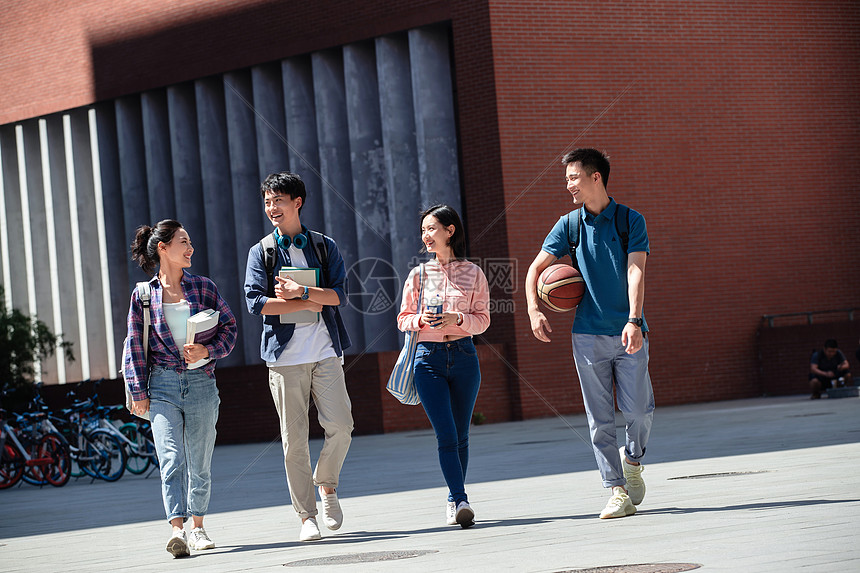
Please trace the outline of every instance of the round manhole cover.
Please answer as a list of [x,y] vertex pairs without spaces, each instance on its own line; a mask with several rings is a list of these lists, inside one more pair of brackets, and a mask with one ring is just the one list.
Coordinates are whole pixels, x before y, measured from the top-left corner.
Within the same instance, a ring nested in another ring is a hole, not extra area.
[[650,564],[616,565],[612,566],[605,566],[581,569],[575,569],[557,572],[558,573],[679,573],[689,571],[700,568],[702,564],[688,563],[652,563]]
[[748,471],[726,472],[704,474],[700,474],[667,478],[669,480],[692,479],[702,479],[733,476],[750,475],[765,473],[768,473],[768,470],[762,470],[758,471]]
[[549,444],[548,443],[566,442],[570,440],[567,439],[561,440],[542,440],[532,441],[516,442],[510,445],[518,446],[529,445]]
[[437,550],[414,550],[412,551],[386,551],[376,552],[354,553],[317,558],[295,561],[283,564],[286,567],[327,566],[329,565],[354,564],[397,560],[417,557],[438,552]]

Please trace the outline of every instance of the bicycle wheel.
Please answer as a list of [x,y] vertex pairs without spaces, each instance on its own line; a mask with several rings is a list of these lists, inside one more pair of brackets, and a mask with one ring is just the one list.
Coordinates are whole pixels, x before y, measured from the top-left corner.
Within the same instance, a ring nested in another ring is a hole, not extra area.
[[78,460],[82,455],[80,451],[77,451],[71,456],[72,464],[70,473],[71,477],[78,478],[87,475],[83,466],[87,464]]
[[1,452],[0,450],[0,489],[9,488],[16,484],[22,477],[24,470],[23,458],[19,452],[9,444],[5,444]]
[[59,435],[49,433],[42,437],[39,448],[39,456],[42,458],[50,458],[52,461],[43,468],[43,474],[47,482],[53,486],[58,487],[64,486],[69,480],[71,476],[71,461],[69,451]]
[[139,475],[145,472],[149,467],[151,463],[151,458],[143,452],[147,452],[147,441],[142,433],[138,431],[138,425],[130,422],[120,426],[119,431],[129,440],[135,444],[135,449],[131,451],[126,465],[126,469],[133,474]]
[[96,429],[87,436],[87,457],[91,457],[90,467],[101,480],[114,482],[124,475],[127,458],[125,450],[116,437],[106,430],[102,429]]
[[66,443],[71,459],[70,476],[74,478],[79,478],[87,474],[85,470],[86,462],[81,460],[85,455],[85,448],[79,435],[79,429],[75,426],[71,426],[64,432],[66,439]]
[[146,450],[152,464],[157,468],[159,467],[159,462],[156,450],[151,426],[147,424],[140,429],[146,442]]
[[82,447],[77,451],[73,458],[73,467],[72,476],[77,478],[85,475],[96,479],[100,478],[97,468],[100,463],[93,463],[96,459],[100,460],[100,456],[94,449],[88,448],[89,441],[84,437]]
[[[24,461],[24,472],[21,479],[32,485],[43,486],[47,484],[45,466],[50,462],[46,459],[44,463],[36,463],[40,458],[40,441],[31,442],[25,441],[24,444],[30,459]],[[19,436],[22,441],[30,439],[31,438]]]

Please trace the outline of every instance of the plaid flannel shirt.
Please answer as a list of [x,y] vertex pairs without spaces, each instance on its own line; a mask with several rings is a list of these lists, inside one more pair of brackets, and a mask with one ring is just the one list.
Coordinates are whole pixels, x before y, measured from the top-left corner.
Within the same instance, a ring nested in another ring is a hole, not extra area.
[[[143,328],[143,306],[136,288],[132,293],[127,323],[128,335],[126,340],[124,374],[133,399],[137,401],[148,398],[147,386],[149,365],[155,364],[182,372],[187,368],[182,349],[184,342],[177,344],[172,335],[164,316],[162,304],[162,287],[157,275],[149,281],[151,290],[150,299],[151,324],[149,330],[148,361],[144,356],[142,336]],[[191,316],[205,309],[213,309],[220,312],[218,333],[206,347],[212,360],[202,367],[210,377],[214,377],[215,361],[230,354],[235,344],[237,336],[237,325],[236,320],[228,305],[220,295],[214,282],[208,278],[184,272],[181,287],[190,309]]]

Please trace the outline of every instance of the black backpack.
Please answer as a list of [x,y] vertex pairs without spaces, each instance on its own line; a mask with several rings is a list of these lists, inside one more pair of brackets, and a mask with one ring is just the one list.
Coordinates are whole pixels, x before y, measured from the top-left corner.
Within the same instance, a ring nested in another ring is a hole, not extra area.
[[[273,276],[277,262],[277,258],[275,238],[273,233],[269,233],[259,241],[263,253],[267,279],[267,296],[274,297],[274,278]],[[313,249],[320,263],[324,282],[324,286],[328,287],[329,281],[327,262],[327,249],[323,234],[316,231],[308,231]]]
[[[617,204],[617,211],[614,219],[617,232],[621,239],[622,251],[626,258],[629,241],[629,213],[630,209],[625,205]],[[580,241],[581,225],[581,215],[579,211],[576,211],[576,221],[575,225],[571,225],[571,213],[567,213],[568,223],[568,236],[570,256],[572,261],[572,266],[578,270],[578,263],[576,257],[576,250]],[[571,231],[571,226],[575,226],[575,230]],[[624,219],[623,226],[620,221]]]

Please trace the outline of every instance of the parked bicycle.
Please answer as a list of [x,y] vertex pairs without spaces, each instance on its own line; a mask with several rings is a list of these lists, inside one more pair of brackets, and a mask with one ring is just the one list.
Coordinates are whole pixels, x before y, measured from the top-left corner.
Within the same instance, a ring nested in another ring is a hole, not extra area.
[[40,392],[40,385],[37,385],[37,391],[32,406],[45,416],[41,423],[47,431],[57,433],[67,446],[72,462],[70,473],[72,477],[81,477],[85,475],[111,482],[116,481],[124,474],[128,456],[122,442],[112,433],[100,427],[98,416],[94,413],[95,405],[90,399],[73,403],[70,408],[62,410],[59,416],[51,413]]
[[0,462],[0,489],[11,487],[23,479],[29,483],[41,486],[48,484],[58,487],[65,485],[71,476],[71,463],[70,454],[62,436],[54,432],[42,432],[35,420],[45,417],[37,413],[16,416],[16,428],[8,423],[5,410],[0,409]]
[[118,427],[114,424],[117,420],[116,414],[125,409],[123,405],[115,406],[97,406],[94,413],[98,418],[100,428],[111,433],[119,440],[126,452],[127,456],[126,469],[133,474],[143,474],[152,465],[158,466],[154,443],[149,422],[142,420],[143,424],[132,422],[124,423]]
[[153,465],[158,468],[158,464],[150,422],[136,417],[133,422],[124,423],[120,424],[119,414],[125,411],[125,405],[101,406],[98,393],[99,387],[103,379],[94,382],[91,399],[94,405],[93,415],[99,419],[99,427],[113,434],[120,441],[127,453],[126,469],[133,474],[142,474]]

